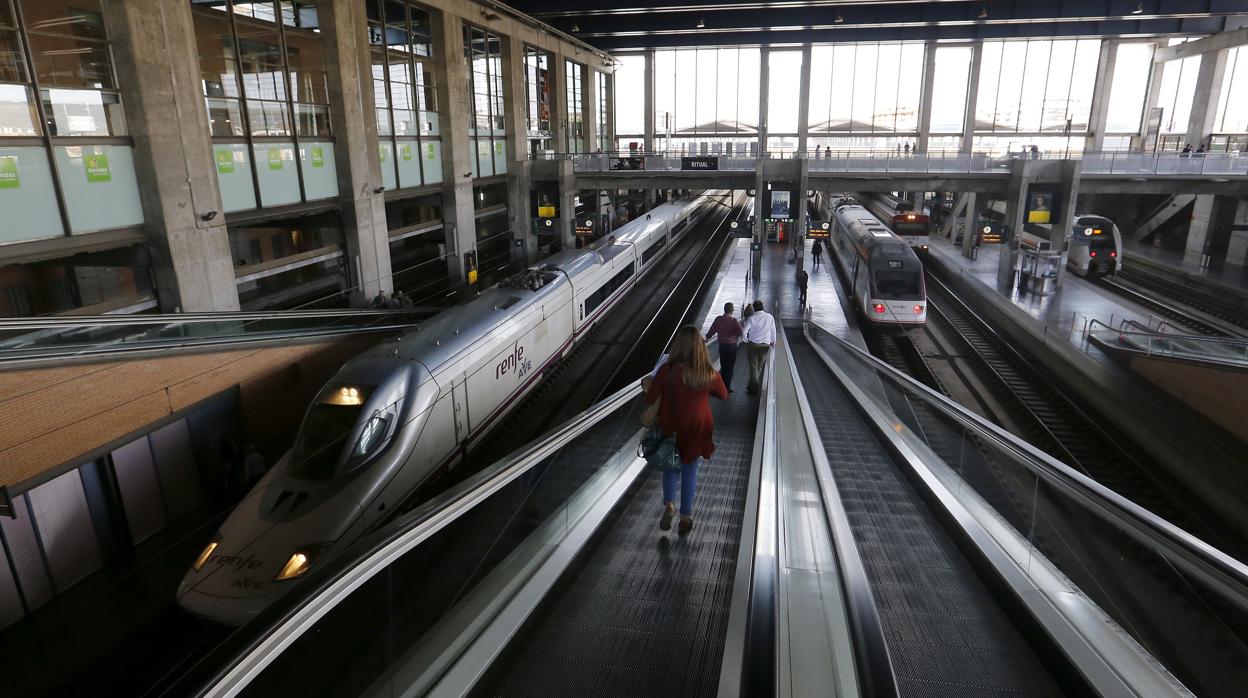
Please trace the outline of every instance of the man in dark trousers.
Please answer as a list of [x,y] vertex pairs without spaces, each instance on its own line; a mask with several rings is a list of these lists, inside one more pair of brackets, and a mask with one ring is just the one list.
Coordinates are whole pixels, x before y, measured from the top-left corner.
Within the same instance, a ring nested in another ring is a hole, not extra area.
[[718,335],[718,350],[720,361],[720,367],[719,371],[725,387],[732,393],[732,381],[739,343],[743,333],[743,328],[733,315],[734,307],[732,303],[725,303],[724,308],[724,314],[714,320],[706,336],[708,340]]
[[812,248],[813,268],[818,268],[820,264],[823,251],[822,240],[816,239],[813,243]]
[[799,307],[805,308],[807,300],[807,294],[809,278],[808,272],[803,269],[797,275],[797,282],[799,289]]
[[765,369],[768,352],[775,343],[776,339],[776,327],[774,319],[770,314],[764,311],[764,303],[760,300],[756,300],[753,305],[754,312],[743,326],[745,332],[744,339],[747,344],[750,372],[750,378],[746,391],[751,394],[758,394],[761,388],[761,382]]

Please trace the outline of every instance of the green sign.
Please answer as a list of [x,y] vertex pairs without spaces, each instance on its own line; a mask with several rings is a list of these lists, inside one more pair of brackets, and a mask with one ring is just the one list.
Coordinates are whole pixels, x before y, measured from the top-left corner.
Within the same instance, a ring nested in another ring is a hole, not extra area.
[[411,147],[408,143],[402,146],[401,151],[402,159],[405,161],[410,161],[412,158],[412,152]]
[[498,157],[502,157],[504,155],[505,145],[504,141],[496,141],[494,145],[495,149],[495,152]]
[[282,154],[280,149],[276,148],[270,148],[268,151],[269,170],[283,170]]
[[311,163],[313,168],[322,168],[324,165],[324,154],[323,147],[319,146],[313,146],[311,149]]
[[379,151],[380,161],[384,163],[387,161],[387,149],[383,146],[379,146]]
[[20,180],[18,172],[17,160],[17,156],[5,156],[0,158],[0,189],[13,189],[20,188]]
[[433,161],[436,157],[435,148],[434,144],[430,143],[431,144],[426,144],[426,159]]
[[215,151],[216,168],[219,174],[229,174],[235,171],[233,156],[231,150],[220,149]]
[[111,181],[111,171],[107,154],[99,153],[101,154],[89,154],[84,156],[84,162],[87,180],[88,182],[97,183]]

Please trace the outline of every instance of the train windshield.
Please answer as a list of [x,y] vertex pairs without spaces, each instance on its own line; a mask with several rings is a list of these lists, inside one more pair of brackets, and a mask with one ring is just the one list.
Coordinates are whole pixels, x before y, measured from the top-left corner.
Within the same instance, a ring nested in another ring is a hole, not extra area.
[[922,300],[923,296],[920,277],[916,271],[900,270],[877,270],[875,274],[875,281],[876,289],[880,297],[886,300]]
[[337,475],[344,445],[353,433],[372,386],[355,386],[331,385],[326,387],[310,409],[299,432],[293,454],[292,476],[310,480],[327,480]]
[[929,228],[926,220],[922,221],[898,221],[894,223],[894,231],[897,235],[906,236],[924,236],[929,234]]

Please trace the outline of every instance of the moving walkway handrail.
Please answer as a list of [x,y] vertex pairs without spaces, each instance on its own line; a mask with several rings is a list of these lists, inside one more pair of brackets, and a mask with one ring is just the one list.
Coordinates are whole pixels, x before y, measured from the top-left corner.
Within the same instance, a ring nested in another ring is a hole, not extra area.
[[249,321],[330,318],[381,317],[415,313],[426,314],[443,310],[439,307],[410,307],[399,309],[355,309],[220,312],[112,315],[93,315],[17,318],[0,319],[0,331],[69,328],[100,326],[142,326],[164,324],[185,324],[236,321]]
[[1169,560],[1242,609],[1248,610],[1248,566],[1058,460],[959,404],[838,337],[813,321],[808,321],[806,332],[811,324],[843,348],[846,353],[907,392],[917,394],[964,427],[1018,459],[1019,463],[1052,486],[1079,502],[1094,514],[1121,530],[1138,543]]
[[1148,330],[1138,323],[1128,320],[1123,321],[1124,325],[1129,322],[1134,326],[1142,329],[1130,329],[1116,328],[1097,319],[1090,319],[1087,332],[1091,333],[1098,324],[1108,331],[1119,335],[1138,336],[1162,340],[1173,340],[1186,341],[1203,344],[1222,344],[1234,346],[1243,346],[1248,345],[1248,338],[1242,337],[1224,337],[1211,335],[1170,333],[1163,332],[1159,330]]
[[[195,695],[232,696],[237,694],[287,647],[315,625],[318,620],[367,581],[387,569],[390,564],[473,509],[503,487],[526,473],[641,393],[640,383],[634,381],[560,426],[543,438],[526,446],[434,498],[360,543],[356,555],[344,555],[330,560],[325,567],[313,570],[302,586],[301,593],[285,595],[227,641],[207,654],[192,668],[182,684],[173,688],[168,695],[178,695],[193,691]],[[263,628],[259,632],[244,636],[248,628]]]

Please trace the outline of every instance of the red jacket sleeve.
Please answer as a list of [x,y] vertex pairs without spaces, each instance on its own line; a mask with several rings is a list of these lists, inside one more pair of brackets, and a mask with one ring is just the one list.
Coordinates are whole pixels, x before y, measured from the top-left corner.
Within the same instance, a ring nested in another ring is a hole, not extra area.
[[647,404],[653,404],[663,393],[668,378],[670,373],[670,364],[666,364],[659,369],[646,392],[645,399]]
[[708,391],[710,395],[722,400],[727,399],[728,395],[727,389],[719,373],[717,371],[708,387]]

